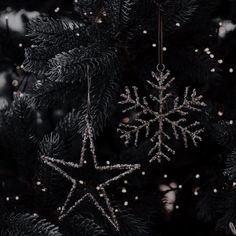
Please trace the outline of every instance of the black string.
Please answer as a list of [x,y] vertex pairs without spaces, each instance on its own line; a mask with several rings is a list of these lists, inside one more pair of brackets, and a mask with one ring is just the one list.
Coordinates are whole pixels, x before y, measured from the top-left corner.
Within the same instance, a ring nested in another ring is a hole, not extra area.
[[161,6],[157,1],[156,3],[157,7],[158,21],[158,69],[160,70],[164,70],[163,57],[163,21],[161,11]]
[[87,75],[87,88],[88,86],[87,95],[87,116],[90,121],[91,115],[91,99],[90,94],[91,82],[91,78],[89,74],[89,68],[87,65],[86,77]]

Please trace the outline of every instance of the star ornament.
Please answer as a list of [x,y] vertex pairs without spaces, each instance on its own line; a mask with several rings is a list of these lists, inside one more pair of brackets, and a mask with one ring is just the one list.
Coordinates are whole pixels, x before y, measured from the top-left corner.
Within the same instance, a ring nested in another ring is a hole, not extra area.
[[[99,166],[97,162],[95,151],[95,147],[93,141],[92,129],[88,121],[84,133],[80,160],[79,164],[71,162],[67,162],[63,160],[55,159],[50,157],[44,156],[40,156],[43,163],[47,165],[53,169],[66,179],[72,183],[71,187],[69,192],[63,205],[59,211],[59,220],[61,220],[74,210],[78,206],[84,201],[87,200],[95,206],[110,223],[114,227],[116,231],[119,231],[119,225],[116,216],[115,211],[112,206],[106,192],[105,188],[114,182],[130,174],[141,167],[139,164],[122,164]],[[92,165],[89,165],[89,159],[87,163],[84,157],[85,155],[87,143],[89,144],[89,148],[92,156]],[[75,172],[80,175],[80,178],[75,178],[71,176],[71,172]],[[66,171],[65,169],[71,169]]]

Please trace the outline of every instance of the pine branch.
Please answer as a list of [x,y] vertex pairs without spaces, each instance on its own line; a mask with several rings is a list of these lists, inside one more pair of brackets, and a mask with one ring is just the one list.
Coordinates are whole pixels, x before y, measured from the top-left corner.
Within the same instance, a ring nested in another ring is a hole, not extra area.
[[98,16],[98,14],[101,10],[103,0],[76,0],[78,1],[74,1],[74,10],[79,14],[82,19],[89,17],[94,17]]
[[[34,178],[36,183],[35,188],[39,190],[35,196],[35,203],[41,210],[50,208],[50,209],[57,205],[59,199],[55,200],[55,192],[57,188],[61,183],[60,178],[58,178],[58,173],[54,171],[49,167],[38,161],[35,166],[35,176]],[[46,156],[59,159],[62,159],[66,150],[64,148],[64,144],[62,138],[55,132],[45,136],[39,145],[39,151],[38,156]],[[41,190],[47,186],[46,191]]]
[[187,23],[192,16],[198,8],[198,4],[197,0],[179,0],[171,1],[173,0],[168,0],[163,2],[162,7],[164,22],[164,27],[165,31],[172,32],[173,32],[173,30],[177,29],[176,24],[177,22],[181,26],[182,26]]
[[139,1],[135,0],[106,0],[104,1],[105,7],[105,9],[107,13],[107,18],[108,20],[112,25],[114,32],[117,33],[123,32],[124,33],[129,34],[131,28],[135,23],[136,18],[137,8]]
[[226,166],[224,171],[224,175],[228,176],[231,181],[235,181],[236,179],[236,151],[234,151],[230,154],[229,154],[226,160]]
[[30,166],[34,160],[35,154],[35,149],[38,140],[37,136],[35,132],[36,124],[36,113],[34,110],[34,100],[27,95],[21,94],[20,96],[16,96],[10,107],[9,107],[3,112],[2,117],[4,117],[2,121],[3,123],[1,129],[2,129],[1,134],[4,145],[5,144],[6,148],[11,150],[13,159],[17,162],[18,166],[18,170],[22,175],[29,174],[31,171]]
[[89,37],[89,32],[91,28],[73,21],[66,19],[55,19],[47,17],[39,17],[29,23],[28,28],[28,37],[30,37],[33,44],[31,47],[26,49],[25,52],[24,70],[30,72],[38,74],[45,74],[49,68],[49,59],[51,59],[56,55],[62,52],[66,52],[82,45],[87,45],[91,40]]
[[215,140],[220,146],[225,148],[229,151],[232,151],[235,147],[236,141],[235,137],[236,127],[234,123],[232,124],[231,125],[230,121],[223,121],[223,120],[213,124],[211,130],[210,129],[210,134],[213,140]]
[[205,222],[210,222],[218,219],[219,214],[222,214],[226,209],[225,203],[226,201],[226,197],[227,195],[221,191],[222,192],[215,193],[211,190],[209,191],[205,191],[200,197],[197,207],[197,217],[201,220]]
[[1,216],[0,227],[0,232],[1,236],[27,236],[25,235],[34,236],[62,236],[62,234],[61,234],[56,226],[48,222],[44,219],[40,219],[39,216],[26,213],[24,214],[20,213],[16,213],[6,214],[3,213]]
[[[47,74],[50,80],[58,82],[67,82],[72,83],[78,80],[81,81],[85,80],[88,76],[93,77],[111,70],[117,66],[116,61],[117,63],[117,56],[113,48],[102,48],[95,44],[94,45],[84,48],[77,49],[77,48],[70,51],[66,53],[65,52],[57,55],[52,59],[50,61],[49,70]],[[87,76],[87,70],[89,74]]]
[[106,236],[108,235],[102,227],[95,223],[96,222],[92,219],[86,218],[79,214],[78,214],[70,217],[66,220],[62,222],[61,227],[67,236],[78,236],[76,235],[85,236]]
[[[45,82],[38,84],[39,87],[36,90],[34,96],[37,106],[51,107],[55,104],[65,100],[67,102],[73,100],[74,108],[79,111],[78,117],[77,115],[72,119],[76,119],[78,123],[78,131],[82,133],[85,125],[85,118],[87,110],[87,100],[81,98],[87,97],[87,93],[83,91],[78,90],[78,83],[56,83],[46,79]],[[93,126],[97,134],[102,130],[105,124],[106,119],[110,115],[112,111],[111,109],[115,102],[118,95],[118,89],[119,85],[118,80],[118,75],[116,71],[113,71],[111,74],[109,71],[106,73],[92,81],[91,94],[91,111]]]
[[39,46],[45,46],[54,45],[56,44],[59,48],[63,44],[67,45],[72,43],[77,45],[76,41],[87,43],[88,37],[88,33],[87,28],[84,24],[73,21],[65,18],[63,19],[56,19],[49,17],[38,17],[38,18],[31,20],[28,25],[27,30],[27,36],[30,37],[31,41],[35,44]]

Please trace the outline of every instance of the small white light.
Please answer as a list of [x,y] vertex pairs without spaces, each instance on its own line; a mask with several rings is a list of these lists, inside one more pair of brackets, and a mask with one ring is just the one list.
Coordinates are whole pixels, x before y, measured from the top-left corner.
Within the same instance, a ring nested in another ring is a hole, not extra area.
[[34,215],[36,218],[37,214],[38,213],[33,213],[33,217]]
[[198,52],[200,51],[197,49],[195,49],[196,54]]
[[84,181],[80,180],[79,181],[79,182],[82,186],[84,183]]
[[147,30],[143,30],[143,34],[147,34]]
[[118,209],[115,209],[115,212],[118,212]]
[[167,48],[165,47],[163,47],[163,51],[167,51]]
[[157,45],[158,44],[154,43],[153,42],[152,47],[156,47]]
[[124,204],[124,206],[128,206],[128,201],[125,201]]
[[40,186],[38,185],[41,185],[41,183],[42,182],[38,181],[37,180],[36,185]]
[[180,23],[177,22],[176,25],[178,27],[180,27]]
[[19,200],[19,196],[15,196],[15,200],[19,201],[17,200]]
[[212,54],[210,54],[210,58],[214,58],[215,56]]
[[91,11],[88,13],[91,15],[93,15],[93,12]]
[[57,13],[58,11],[59,13],[60,8],[58,7],[53,11]]
[[76,33],[76,36],[80,36],[80,34],[78,33]]
[[216,189],[214,189],[213,192],[216,193],[219,191]]
[[106,161],[106,164],[109,165],[110,165],[110,161]]
[[102,23],[102,19],[100,17],[97,21],[97,23],[101,24]]
[[42,190],[43,192],[47,192],[45,191],[48,189],[44,188]]
[[127,193],[127,192],[126,188],[122,188],[122,193]]
[[179,205],[176,205],[175,208],[178,209],[179,209]]
[[236,182],[233,182],[233,186],[236,186]]
[[101,197],[104,197],[104,195],[102,194],[98,195]]
[[19,43],[19,47],[22,47],[24,45],[21,43]]
[[139,198],[138,196],[135,196],[135,197],[136,202]]
[[128,184],[128,181],[126,180],[124,180],[124,184]]
[[215,68],[213,68],[209,71],[214,72],[216,71]]
[[83,163],[86,164],[87,164],[87,161],[85,159]]
[[87,16],[87,12],[82,13],[85,15],[83,16]]
[[95,188],[98,190],[100,190],[100,187],[98,186]]
[[219,111],[218,114],[219,116],[223,116],[223,112],[221,111]]
[[195,177],[197,179],[201,178],[200,177],[200,174],[196,174]]
[[219,64],[222,64],[223,62],[222,58],[221,60],[220,58],[218,61]]
[[194,191],[194,195],[196,196],[200,195],[198,193],[198,191]]
[[233,73],[234,71],[233,67],[232,69],[231,67],[229,70],[230,73]]
[[178,188],[181,189],[184,187],[181,185],[179,185]]
[[205,48],[204,51],[207,52],[211,49],[208,48]]
[[231,125],[235,122],[233,120],[230,120],[229,124]]
[[221,26],[224,24],[221,22],[218,23],[220,27]]
[[164,177],[165,179],[169,177],[168,176],[167,174],[164,174]]
[[8,197],[6,197],[6,201],[9,201],[11,199]]
[[144,176],[146,173],[143,171],[141,174]]

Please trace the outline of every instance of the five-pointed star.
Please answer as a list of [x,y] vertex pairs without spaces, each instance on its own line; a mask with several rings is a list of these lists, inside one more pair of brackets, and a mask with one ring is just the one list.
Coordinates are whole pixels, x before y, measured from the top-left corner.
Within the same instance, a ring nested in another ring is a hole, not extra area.
[[[97,160],[95,152],[95,147],[93,141],[92,129],[88,122],[83,137],[83,143],[81,151],[80,163],[78,164],[72,162],[68,162],[61,160],[45,156],[40,157],[44,163],[52,168],[72,183],[71,188],[61,209],[59,215],[59,220],[61,220],[66,216],[73,210],[83,201],[87,199],[88,200],[95,205],[95,206],[110,223],[114,226],[117,231],[119,230],[119,226],[114,210],[106,193],[105,187],[127,175],[140,168],[140,164],[118,164],[114,165],[100,166],[97,164]],[[87,162],[83,159],[86,151],[86,145],[89,140],[90,149],[92,156],[92,169],[88,169]],[[63,170],[62,167],[74,168],[72,170],[78,169],[78,173],[83,177],[83,181],[82,179],[73,178],[68,171]]]

